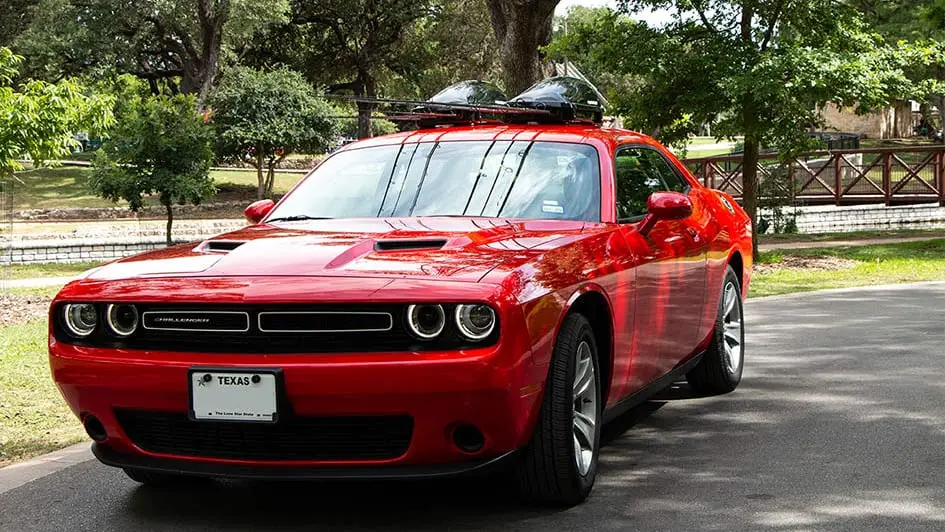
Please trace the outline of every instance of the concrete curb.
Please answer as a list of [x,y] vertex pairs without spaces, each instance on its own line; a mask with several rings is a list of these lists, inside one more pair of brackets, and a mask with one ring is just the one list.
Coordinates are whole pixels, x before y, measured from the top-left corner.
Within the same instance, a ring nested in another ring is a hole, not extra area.
[[93,459],[90,442],[82,442],[48,454],[0,468],[0,494],[1,494],[53,473],[80,463]]
[[783,299],[795,299],[801,297],[812,295],[827,295],[876,290],[886,290],[909,289],[928,287],[940,287],[945,288],[945,281],[921,281],[923,282],[903,283],[897,283],[881,285],[869,285],[853,287],[827,289],[799,292],[768,296],[756,297],[748,299],[748,303],[755,301],[769,301]]

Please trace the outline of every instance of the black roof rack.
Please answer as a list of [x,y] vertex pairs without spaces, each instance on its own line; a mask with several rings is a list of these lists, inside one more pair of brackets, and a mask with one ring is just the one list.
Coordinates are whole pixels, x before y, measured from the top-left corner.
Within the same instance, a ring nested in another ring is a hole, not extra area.
[[505,97],[495,85],[479,81],[464,81],[446,88],[431,99],[425,101],[336,95],[329,97],[354,103],[373,105],[385,108],[383,119],[400,122],[414,123],[421,128],[427,128],[467,124],[490,123],[602,123],[603,112],[596,90],[586,82],[576,78],[556,77],[544,80],[507,102],[500,99]]

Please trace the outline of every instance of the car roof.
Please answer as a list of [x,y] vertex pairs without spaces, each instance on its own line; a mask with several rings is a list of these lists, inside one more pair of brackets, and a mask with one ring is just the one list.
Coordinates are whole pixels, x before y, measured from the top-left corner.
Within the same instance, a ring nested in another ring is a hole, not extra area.
[[403,132],[361,140],[346,146],[341,150],[356,149],[367,147],[425,142],[454,141],[484,141],[507,140],[563,142],[604,145],[611,147],[622,144],[645,144],[659,146],[657,142],[648,136],[640,133],[628,130],[604,128],[587,124],[538,124],[507,124],[459,126]]

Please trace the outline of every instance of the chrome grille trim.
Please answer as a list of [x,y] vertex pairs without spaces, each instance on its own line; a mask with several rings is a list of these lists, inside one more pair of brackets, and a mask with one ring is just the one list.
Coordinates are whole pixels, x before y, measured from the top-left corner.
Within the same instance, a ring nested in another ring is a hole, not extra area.
[[[331,333],[354,332],[385,332],[393,330],[393,317],[391,313],[387,312],[332,311],[264,311],[257,314],[257,327],[260,332],[275,333]],[[379,328],[357,329],[353,328],[341,329],[268,329],[263,327],[262,320],[264,316],[291,316],[307,315],[346,315],[369,316],[382,316],[386,317],[388,321],[388,325],[383,328]]]
[[[147,311],[142,314],[142,325],[144,329],[160,331],[195,332],[225,332],[243,333],[250,331],[250,318],[248,312],[230,311],[208,311],[195,310],[191,311]],[[241,329],[196,328],[164,327],[152,327],[148,326],[148,316],[168,316],[191,315],[197,317],[206,317],[216,315],[238,315],[245,318],[245,327]]]

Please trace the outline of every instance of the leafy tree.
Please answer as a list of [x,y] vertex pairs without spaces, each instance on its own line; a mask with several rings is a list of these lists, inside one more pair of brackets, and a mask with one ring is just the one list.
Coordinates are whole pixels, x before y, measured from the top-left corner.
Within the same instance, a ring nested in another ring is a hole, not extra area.
[[31,26],[18,42],[18,49],[31,60],[32,74],[49,78],[76,74],[130,73],[149,81],[153,92],[160,92],[161,84],[170,85],[170,92],[196,93],[198,103],[204,102],[209,95],[223,56],[231,55],[249,39],[272,25],[287,20],[289,9],[288,0],[270,0],[263,2],[252,0],[42,0]]
[[392,94],[427,99],[446,87],[459,81],[473,79],[494,81],[499,79],[501,72],[498,63],[498,44],[492,29],[486,0],[435,0],[431,2],[430,14],[405,30],[395,52],[385,65],[393,73],[381,80],[381,85]]
[[[304,73],[312,82],[327,86],[328,92],[335,93],[349,92],[357,96],[372,98],[380,94],[378,80],[390,73],[387,64],[398,62],[403,49],[400,45],[408,29],[430,13],[430,0],[299,0],[293,3],[292,23],[276,29],[256,42],[252,54],[256,66],[264,66],[275,60],[286,64]],[[372,135],[371,118],[376,106],[370,103],[359,103],[357,107],[358,115],[358,135],[361,139]]]
[[336,112],[299,73],[286,69],[281,69],[268,72],[239,67],[227,73],[212,101],[214,123],[217,133],[220,154],[245,160],[254,166],[257,172],[259,198],[271,197],[275,167],[290,154],[324,152],[337,134],[337,123],[331,118]]
[[27,155],[37,164],[56,159],[69,153],[70,147],[76,143],[71,137],[79,130],[103,131],[112,124],[111,103],[108,97],[86,95],[82,86],[72,80],[64,80],[54,85],[38,81],[28,81],[16,87],[13,82],[21,59],[6,48],[0,48],[0,178],[6,178],[23,167],[16,160]]
[[837,1],[803,0],[622,0],[623,13],[652,8],[671,8],[674,20],[656,29],[614,13],[579,31],[572,30],[553,47],[554,53],[588,53],[611,71],[632,76],[638,83],[614,104],[631,127],[656,133],[666,142],[680,141],[704,123],[714,123],[715,134],[721,137],[745,136],[743,161],[744,207],[757,224],[758,159],[761,145],[778,147],[783,156],[812,146],[806,131],[823,120],[817,109],[830,102],[863,110],[888,102],[891,94],[911,90],[895,54],[885,47],[879,37],[869,32],[856,9]]
[[10,46],[29,24],[34,12],[38,0],[7,0],[5,3],[3,17],[0,17],[0,46]]
[[500,59],[506,93],[511,97],[523,91],[542,78],[540,49],[551,42],[552,36],[554,11],[560,0],[487,0],[493,28],[497,39],[500,44]]
[[212,157],[212,129],[196,111],[196,98],[191,95],[152,96],[125,103],[114,136],[97,152],[89,186],[96,194],[113,201],[126,200],[133,212],[143,207],[145,195],[157,195],[167,214],[166,239],[169,246],[172,242],[173,204],[198,204],[216,191],[209,173]]

